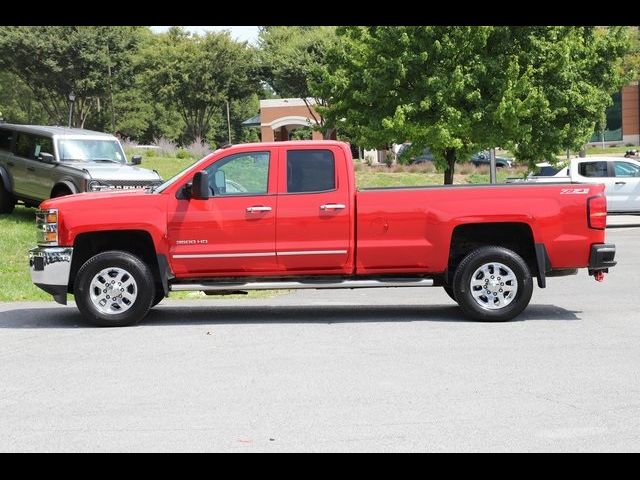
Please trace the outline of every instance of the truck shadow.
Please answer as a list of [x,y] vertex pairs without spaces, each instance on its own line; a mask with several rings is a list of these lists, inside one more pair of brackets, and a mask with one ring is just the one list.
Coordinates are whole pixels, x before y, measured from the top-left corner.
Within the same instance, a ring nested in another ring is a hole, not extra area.
[[[391,322],[443,322],[476,323],[465,318],[457,306],[453,305],[404,306],[392,305],[365,306],[361,305],[267,306],[248,306],[244,305],[232,306],[172,306],[170,302],[153,309],[139,325],[145,326],[219,324],[308,323],[368,323]],[[70,307],[16,309],[0,313],[0,328],[93,328],[84,321],[77,309]],[[526,311],[517,318],[515,322],[538,320],[565,321],[582,320],[578,315],[583,312],[567,310],[554,305],[530,305]]]

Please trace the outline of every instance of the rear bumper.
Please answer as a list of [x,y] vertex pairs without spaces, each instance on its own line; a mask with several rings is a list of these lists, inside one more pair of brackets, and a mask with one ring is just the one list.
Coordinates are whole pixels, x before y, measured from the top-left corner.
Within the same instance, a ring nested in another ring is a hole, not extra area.
[[591,247],[588,269],[589,269],[589,276],[598,272],[608,272],[608,269],[616,265],[618,263],[613,259],[615,258],[616,248],[614,244],[593,244]]
[[72,257],[73,255],[73,248],[59,247],[38,247],[29,251],[29,265],[32,282],[37,286],[46,292],[52,295],[55,301],[62,304],[66,304],[66,297],[68,288]]

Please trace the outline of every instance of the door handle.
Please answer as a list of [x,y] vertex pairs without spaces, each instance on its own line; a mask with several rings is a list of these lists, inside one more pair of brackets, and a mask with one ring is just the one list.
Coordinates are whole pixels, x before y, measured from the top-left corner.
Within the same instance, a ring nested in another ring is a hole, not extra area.
[[344,209],[347,207],[343,204],[323,204],[325,205],[321,205],[320,208],[322,210],[339,210]]
[[36,171],[34,167],[27,167],[27,170],[31,172],[35,172]]
[[262,212],[267,212],[272,210],[272,207],[268,206],[254,206],[250,207],[246,207],[248,208],[246,209],[247,213]]
[[615,185],[626,185],[626,182],[620,181],[616,182],[615,181]]

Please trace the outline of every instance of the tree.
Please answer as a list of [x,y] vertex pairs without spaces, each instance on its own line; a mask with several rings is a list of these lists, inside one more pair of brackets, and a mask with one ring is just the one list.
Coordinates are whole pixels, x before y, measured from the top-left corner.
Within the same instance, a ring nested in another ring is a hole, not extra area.
[[31,91],[46,113],[51,123],[66,124],[68,112],[68,95],[72,90],[75,94],[73,125],[83,127],[90,115],[102,104],[108,101],[123,65],[130,61],[131,53],[137,48],[138,34],[145,27],[77,26],[51,26],[17,27],[5,26],[0,28],[0,66],[18,77]]
[[592,27],[529,27],[511,29],[509,40],[516,48],[517,62],[520,67],[519,75],[527,79],[529,95],[537,97],[534,108],[517,112],[512,107],[518,103],[517,95],[506,96],[497,112],[507,129],[505,129],[516,157],[532,165],[537,161],[546,159],[555,162],[558,151],[579,150],[588,142],[606,109],[612,103],[612,96],[630,77],[631,71],[623,72],[623,60],[629,49],[629,30],[625,27],[596,28]]
[[40,123],[46,120],[46,115],[31,91],[17,76],[10,72],[5,71],[0,73],[0,118],[4,118],[5,121],[11,123],[24,123],[29,124]]
[[315,94],[320,91],[313,86],[322,81],[326,64],[326,55],[337,41],[335,27],[323,26],[271,26],[261,28],[259,36],[261,75],[264,81],[281,97],[290,97],[303,99],[311,115],[327,139],[331,132],[326,128],[325,120],[321,114],[313,109],[308,99],[312,97],[314,105],[323,106],[328,106],[327,99],[320,95]]
[[259,85],[254,72],[254,52],[245,42],[241,43],[232,40],[228,32],[208,33],[203,36],[191,35],[181,29],[174,27],[165,34],[161,34],[155,42],[145,48],[143,54],[145,71],[143,75],[145,84],[149,92],[168,109],[176,108],[188,128],[184,140],[190,141],[196,138],[205,138],[212,126],[226,108],[225,102],[244,98],[259,90]]
[[515,148],[518,157],[533,162],[561,149],[583,143],[591,134],[601,111],[605,108],[612,92],[621,85],[622,78],[617,67],[626,48],[624,29],[614,28],[603,33],[591,27],[349,27],[337,29],[341,38],[328,57],[328,67],[319,88],[322,95],[330,100],[330,107],[323,110],[329,125],[337,126],[342,118],[351,136],[361,145],[372,147],[411,140],[413,152],[430,147],[438,164],[445,169],[445,184],[452,183],[456,160],[466,160],[475,151],[500,145]]

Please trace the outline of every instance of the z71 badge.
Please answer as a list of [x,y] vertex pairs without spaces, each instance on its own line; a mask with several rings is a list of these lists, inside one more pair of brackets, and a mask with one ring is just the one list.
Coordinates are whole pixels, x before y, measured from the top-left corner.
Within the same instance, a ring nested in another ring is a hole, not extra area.
[[569,189],[561,189],[560,194],[571,194],[584,195],[589,193],[590,189],[588,188],[573,188]]

